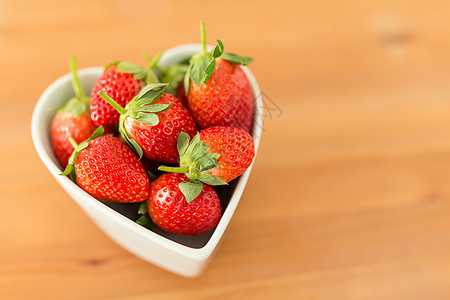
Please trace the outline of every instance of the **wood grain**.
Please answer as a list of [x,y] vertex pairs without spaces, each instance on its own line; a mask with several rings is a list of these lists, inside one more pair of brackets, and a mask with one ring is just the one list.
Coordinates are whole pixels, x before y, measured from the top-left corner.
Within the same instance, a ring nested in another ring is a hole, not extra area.
[[[0,4],[0,126],[3,130],[0,146],[0,200],[0,297],[4,299],[212,299],[220,298],[249,299],[447,299],[450,295],[450,68],[449,1],[229,1],[219,6],[212,1],[67,1],[43,0],[38,2],[3,0]],[[101,65],[120,58],[143,64],[142,52],[152,53],[178,44],[198,41],[198,22],[206,21],[209,42],[221,37],[227,50],[252,56],[255,60],[251,67],[260,84],[266,103],[264,133],[258,157],[244,194],[221,248],[204,274],[194,279],[186,279],[162,270],[131,255],[106,237],[56,183],[37,156],[30,138],[30,121],[33,108],[40,94],[50,82],[68,71],[68,55],[77,54],[80,68]]]

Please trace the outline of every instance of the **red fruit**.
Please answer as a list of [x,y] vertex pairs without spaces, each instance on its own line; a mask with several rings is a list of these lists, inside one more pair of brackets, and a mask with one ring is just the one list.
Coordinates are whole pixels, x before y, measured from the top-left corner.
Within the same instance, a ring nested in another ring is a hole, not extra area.
[[254,107],[254,95],[250,84],[245,74],[240,66],[221,59],[216,59],[216,63],[214,71],[211,77],[207,83],[203,83],[198,87],[193,80],[190,81],[188,94],[187,95],[189,108],[194,118],[201,128],[207,128],[213,126],[225,126],[238,127],[250,132],[252,127]]
[[52,147],[55,154],[62,167],[66,168],[68,160],[74,149],[68,139],[69,137],[73,137],[77,143],[80,143],[88,138],[94,131],[96,127],[92,123],[87,112],[85,112],[78,116],[76,116],[71,112],[58,112],[53,119],[50,130]]
[[[100,136],[89,141],[80,149],[77,148],[73,167],[75,172],[77,184],[88,193],[99,200],[122,202],[140,202],[146,200],[149,194],[149,180],[144,168],[137,155],[124,143],[117,138],[110,136]],[[73,170],[65,170],[65,175]]]
[[119,105],[124,106],[132,100],[139,92],[145,84],[143,80],[135,78],[133,74],[118,72],[115,64],[106,70],[93,87],[91,94],[90,111],[91,109],[91,118],[94,124],[98,126],[107,126],[118,125],[120,114],[100,96],[97,94],[101,91],[105,92],[116,101]]
[[150,195],[148,199],[148,213],[155,224],[167,232],[188,235],[195,235],[202,234],[216,227],[222,215],[220,200],[214,190],[208,184],[203,184],[203,188],[200,194],[192,201],[189,204],[178,186],[182,182],[189,180],[184,174],[176,173],[166,173],[151,183],[150,190]]
[[163,92],[168,84],[149,84],[124,108],[117,104],[107,94],[100,92],[101,96],[119,111],[121,115],[120,119],[119,130],[123,139],[140,155],[156,161],[172,164],[177,163],[178,156],[177,145],[178,135],[182,132],[187,133],[190,137],[194,136],[197,131],[197,127],[192,117],[187,109],[172,95]]
[[177,163],[178,156],[177,145],[177,141],[179,133],[184,132],[188,133],[192,138],[197,131],[197,127],[192,117],[187,109],[172,95],[165,93],[152,104],[173,104],[168,110],[158,113],[159,123],[153,126],[148,125],[135,119],[129,117],[124,119],[124,127],[129,137],[133,139],[142,147],[145,157],[156,161],[173,164]]
[[79,143],[87,139],[94,131],[96,127],[93,124],[89,117],[88,111],[89,99],[85,95],[83,90],[79,82],[77,74],[76,58],[73,55],[70,59],[70,67],[72,75],[72,84],[76,96],[72,98],[61,107],[58,110],[52,121],[50,129],[52,147],[55,155],[63,168],[66,168],[69,159],[74,149],[69,141],[69,137],[71,137],[78,143]]
[[255,148],[253,139],[249,133],[240,128],[216,126],[205,129],[200,132],[200,140],[204,142],[209,149],[209,153],[214,153],[221,154],[217,160],[220,165],[207,171],[209,174],[222,179],[226,182],[230,181],[241,175],[251,164],[255,155]]
[[216,40],[217,44],[212,51],[207,52],[204,22],[201,23],[202,41],[202,52],[193,56],[190,60],[190,65],[185,77],[184,84],[188,100],[188,106],[195,120],[201,128],[206,128],[214,126],[229,126],[242,128],[248,132],[252,130],[252,125],[254,109],[254,97],[252,88],[247,77],[239,64],[245,65],[250,63],[253,59],[242,56],[224,52],[224,48],[223,44],[220,40]]

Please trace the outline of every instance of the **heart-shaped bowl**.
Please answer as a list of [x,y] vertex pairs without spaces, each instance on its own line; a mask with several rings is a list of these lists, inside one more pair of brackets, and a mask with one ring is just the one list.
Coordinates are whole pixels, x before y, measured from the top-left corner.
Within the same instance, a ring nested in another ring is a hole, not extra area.
[[[63,188],[101,229],[113,240],[132,253],[146,261],[177,274],[188,277],[195,277],[203,271],[223,237],[233,214],[240,200],[252,168],[253,163],[242,176],[232,181],[228,186],[216,188],[223,207],[223,215],[217,227],[213,230],[198,236],[187,236],[166,233],[154,225],[147,228],[136,223],[137,213],[137,204],[124,204],[99,201],[85,192],[67,177],[59,175],[62,170],[52,150],[50,139],[50,124],[55,113],[54,108],[61,105],[74,95],[71,82],[72,78],[71,74],[66,74],[55,81],[43,92],[34,109],[31,127],[33,142],[40,158],[53,176]],[[247,67],[242,67],[250,82],[255,96],[255,111],[252,135],[254,139],[256,152],[260,142],[263,120],[261,92],[253,75]],[[201,44],[187,44],[168,49],[160,59],[160,66],[165,67],[186,60],[201,51]],[[93,86],[104,70],[101,66],[78,70],[78,77],[88,96]]]

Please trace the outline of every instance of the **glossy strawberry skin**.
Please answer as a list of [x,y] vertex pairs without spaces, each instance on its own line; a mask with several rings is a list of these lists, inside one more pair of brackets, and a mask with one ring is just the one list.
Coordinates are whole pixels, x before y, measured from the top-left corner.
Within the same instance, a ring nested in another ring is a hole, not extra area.
[[125,118],[124,123],[124,127],[130,138],[134,139],[143,149],[144,156],[152,160],[165,163],[176,164],[179,154],[177,150],[177,141],[179,133],[185,132],[192,137],[197,133],[197,126],[189,111],[179,102],[177,98],[169,94],[165,93],[152,104],[166,104],[173,103],[170,109],[160,113],[156,113],[159,119],[159,123],[153,127],[129,117]]
[[125,143],[114,137],[110,136],[102,136],[90,141],[87,147],[79,152],[74,163],[77,184],[88,193],[99,200],[122,202],[139,202],[144,201],[148,198],[149,192],[149,180],[143,166],[138,157]]
[[82,113],[81,115],[77,117],[71,112],[58,112],[53,119],[50,129],[52,147],[55,154],[63,169],[68,165],[68,160],[74,149],[69,141],[69,137],[72,136],[78,144],[89,138],[96,128],[96,127],[92,122],[87,112]]
[[189,108],[192,113],[194,118],[201,128],[206,128],[214,126],[224,126],[239,127],[250,133],[252,126],[254,107],[254,94],[248,79],[240,66],[219,58],[216,61],[215,69],[211,77],[207,83],[202,83],[199,88],[191,79],[187,96]]
[[119,122],[120,114],[102,98],[98,94],[99,91],[104,91],[119,104],[123,107],[133,99],[139,92],[145,84],[143,80],[136,80],[132,74],[117,72],[117,66],[111,66],[103,73],[94,86],[91,92],[90,111],[91,109],[91,119],[96,126],[110,126],[117,125]]
[[204,142],[209,148],[209,152],[221,154],[218,159],[219,166],[212,169],[208,170],[209,174],[220,178],[227,182],[231,181],[242,174],[251,164],[255,155],[255,150],[254,141],[248,132],[240,128],[218,126],[214,126],[200,131],[200,140]]
[[199,196],[189,203],[187,203],[186,199],[178,187],[180,182],[189,180],[184,174],[178,173],[165,173],[151,183],[150,190],[150,195],[147,203],[149,214],[154,223],[166,232],[187,235],[195,235],[202,234],[216,227],[220,220],[222,213],[220,201],[217,195],[211,186],[203,184],[203,189]]

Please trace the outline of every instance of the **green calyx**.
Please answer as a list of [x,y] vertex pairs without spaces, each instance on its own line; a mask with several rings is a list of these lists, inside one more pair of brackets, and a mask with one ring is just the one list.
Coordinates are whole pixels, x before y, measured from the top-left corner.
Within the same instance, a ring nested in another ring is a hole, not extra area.
[[159,83],[160,81],[155,71],[158,69],[157,64],[160,58],[164,51],[160,51],[155,57],[150,59],[147,67],[145,68],[127,61],[117,61],[111,63],[106,66],[105,70],[114,65],[118,66],[117,67],[117,72],[125,73],[129,74],[133,74],[133,77],[137,80],[144,80],[147,85],[153,83]]
[[62,106],[58,108],[57,112],[70,112],[76,117],[78,117],[89,109],[89,103],[90,99],[85,94],[79,80],[77,72],[77,64],[76,57],[72,55],[70,58],[70,69],[72,76],[72,83],[73,89],[75,93],[75,97],[73,97],[67,102]]
[[251,58],[231,53],[224,52],[224,45],[220,40],[216,39],[217,44],[211,52],[207,51],[206,42],[206,34],[204,22],[202,21],[200,25],[201,33],[202,53],[193,56],[190,61],[189,67],[184,80],[185,91],[187,95],[189,87],[189,81],[191,78],[198,87],[203,83],[207,83],[214,72],[216,58],[221,58],[235,64],[246,65],[253,61]]
[[180,63],[178,64],[174,64],[172,65],[166,70],[159,69],[162,75],[161,76],[161,80],[162,82],[166,82],[169,84],[167,89],[166,92],[175,96],[176,96],[176,91],[178,87],[182,81],[188,69],[188,65],[184,63]]
[[186,132],[181,132],[178,137],[177,145],[177,149],[180,156],[179,160],[180,166],[178,167],[159,166],[159,170],[168,172],[183,173],[191,180],[189,181],[181,182],[179,188],[186,198],[188,203],[195,199],[201,192],[203,187],[202,182],[211,185],[227,185],[225,181],[218,177],[211,175],[206,171],[219,166],[218,159],[220,155],[216,153],[210,153],[207,145],[202,141],[200,141],[200,136],[198,132],[191,140],[189,136]]
[[71,179],[75,182],[75,175],[74,164],[78,153],[87,147],[90,141],[96,138],[101,136],[104,132],[104,128],[100,125],[88,139],[84,141],[79,144],[77,144],[73,137],[69,137],[70,142],[74,148],[74,150],[69,158],[67,167],[66,168],[60,175],[64,175],[65,176],[70,175]]
[[119,124],[119,132],[126,143],[138,154],[141,159],[143,155],[143,151],[140,145],[133,139],[128,134],[124,126],[124,122],[126,118],[130,117],[149,126],[156,126],[159,122],[159,117],[155,114],[168,110],[173,104],[151,104],[154,102],[164,93],[168,83],[151,83],[146,86],[124,107],[120,106],[117,102],[104,92],[100,91],[98,94],[121,114]]

